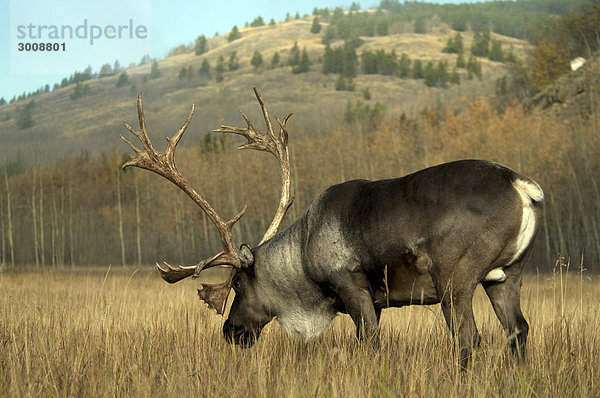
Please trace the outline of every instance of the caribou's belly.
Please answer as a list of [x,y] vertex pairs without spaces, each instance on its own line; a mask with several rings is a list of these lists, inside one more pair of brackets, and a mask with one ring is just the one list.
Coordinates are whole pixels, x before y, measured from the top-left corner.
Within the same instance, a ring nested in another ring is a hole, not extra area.
[[421,274],[412,266],[404,264],[400,264],[388,268],[387,287],[378,290],[376,294],[376,302],[385,307],[387,306],[396,307],[408,305],[426,305],[439,303],[438,296],[431,277],[429,273]]

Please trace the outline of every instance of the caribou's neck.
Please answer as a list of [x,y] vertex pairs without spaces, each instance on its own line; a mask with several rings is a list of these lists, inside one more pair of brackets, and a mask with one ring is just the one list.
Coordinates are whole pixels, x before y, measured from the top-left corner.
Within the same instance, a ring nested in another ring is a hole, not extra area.
[[302,248],[306,229],[303,216],[292,225],[258,247],[255,251],[255,268],[257,289],[262,295],[261,300],[266,308],[288,332],[300,335],[307,340],[318,337],[327,327],[336,314],[333,308],[333,299],[327,298],[317,284],[308,277],[302,265]]

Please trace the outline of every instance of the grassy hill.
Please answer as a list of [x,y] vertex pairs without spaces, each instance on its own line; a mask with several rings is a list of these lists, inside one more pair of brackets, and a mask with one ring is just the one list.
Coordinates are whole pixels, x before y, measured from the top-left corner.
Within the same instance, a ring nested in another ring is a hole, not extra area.
[[[330,127],[341,123],[348,101],[385,105],[385,117],[396,117],[403,113],[413,115],[423,108],[452,103],[462,96],[486,96],[493,92],[495,80],[504,73],[504,64],[479,57],[482,67],[482,79],[467,80],[465,69],[459,69],[461,83],[444,88],[426,87],[422,79],[404,79],[392,76],[358,74],[354,81],[355,91],[336,91],[335,85],[338,75],[322,73],[322,58],[326,47],[322,42],[323,33],[317,34],[310,33],[312,17],[273,25],[240,29],[241,37],[229,43],[226,35],[208,39],[206,52],[199,57],[192,51],[158,60],[161,77],[148,80],[149,64],[127,68],[128,84],[116,88],[118,75],[89,80],[83,83],[89,87],[88,94],[72,100],[75,87],[71,85],[36,96],[32,113],[33,127],[19,130],[17,117],[31,99],[22,100],[0,107],[0,160],[11,161],[19,152],[26,164],[45,163],[84,152],[104,152],[119,144],[124,152],[127,148],[120,143],[119,134],[123,133],[122,120],[136,122],[135,98],[138,91],[143,92],[146,113],[151,134],[158,138],[171,135],[194,102],[199,107],[186,140],[196,143],[208,131],[222,123],[237,124],[241,121],[239,109],[251,116],[259,115],[250,86],[258,86],[274,115],[295,112],[290,127],[294,134],[317,134]],[[406,33],[361,38],[362,44],[355,50],[359,59],[363,52],[381,49],[407,54],[411,60],[419,59],[424,62],[446,60],[451,71],[456,62],[456,54],[441,53],[448,39],[456,34],[448,26],[434,19],[428,26],[428,33],[415,35],[407,24]],[[301,49],[306,49],[312,64],[308,73],[292,74],[290,66],[269,67],[273,53],[278,52],[282,64],[286,65],[295,41]],[[216,82],[214,68],[220,55],[227,61],[234,50],[238,59],[240,69],[225,72],[222,82]],[[524,41],[492,34],[492,38],[500,41],[506,50],[511,46],[516,57],[524,57],[529,45]],[[212,79],[200,78],[198,70],[206,58],[212,67]],[[261,52],[265,65],[256,69],[249,63],[255,51]],[[468,31],[462,33],[466,52],[470,47],[474,35]],[[192,77],[179,78],[180,69],[192,67]],[[331,48],[343,45],[342,40],[331,42]],[[367,101],[362,93],[368,89],[371,98]]]

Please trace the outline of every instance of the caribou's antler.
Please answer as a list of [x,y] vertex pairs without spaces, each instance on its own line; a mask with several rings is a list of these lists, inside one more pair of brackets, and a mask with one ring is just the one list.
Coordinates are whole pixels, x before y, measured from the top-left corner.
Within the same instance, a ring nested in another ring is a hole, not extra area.
[[257,99],[260,105],[265,121],[267,129],[267,134],[256,130],[245,114],[241,113],[247,124],[247,128],[241,128],[222,125],[220,129],[213,130],[213,132],[238,134],[245,137],[248,142],[240,146],[239,149],[251,149],[268,152],[274,155],[279,162],[281,172],[282,184],[280,200],[278,208],[270,225],[260,242],[259,245],[273,237],[277,232],[282,221],[287,211],[292,204],[294,199],[290,192],[291,177],[288,148],[288,134],[285,128],[287,121],[292,115],[290,112],[282,121],[276,117],[280,130],[279,134],[275,135],[265,103],[257,89],[253,87]]
[[[223,244],[223,251],[193,266],[172,266],[166,263],[162,266],[157,263],[157,268],[164,280],[173,283],[190,276],[198,276],[203,269],[218,266],[228,266],[232,268],[228,278],[223,284],[203,284],[203,289],[198,291],[200,298],[219,313],[223,313],[226,301],[231,288],[231,282],[236,269],[241,267],[238,250],[233,242],[232,229],[234,225],[244,214],[246,207],[231,220],[225,222],[214,209],[189,183],[177,169],[174,160],[176,146],[190,123],[195,109],[193,105],[188,117],[173,138],[167,138],[167,147],[165,153],[158,153],[150,140],[146,127],[142,103],[141,92],[138,96],[137,107],[140,130],[136,131],[125,121],[125,127],[140,140],[143,150],[137,147],[125,137],[120,136],[135,152],[122,168],[133,166],[149,170],[166,178],[182,190],[202,209],[217,228]],[[239,134],[247,138],[248,142],[239,149],[253,149],[272,153],[279,161],[282,177],[282,190],[279,206],[272,222],[260,243],[262,243],[275,235],[287,210],[291,206],[293,199],[290,194],[290,172],[289,157],[287,145],[288,137],[285,126],[290,114],[281,121],[276,118],[280,128],[278,136],[274,134],[266,106],[257,89],[253,88],[263,113],[267,128],[267,133],[261,133],[254,128],[244,113],[241,113],[248,125],[246,129],[224,126],[214,132]]]
[[[121,135],[121,137],[132,149],[135,153],[122,167],[133,166],[149,170],[162,176],[170,181],[182,190],[202,209],[217,228],[223,244],[223,251],[209,259],[205,260],[194,266],[181,266],[173,267],[165,263],[166,269],[157,264],[157,268],[164,280],[173,283],[189,276],[196,275],[203,269],[223,265],[227,265],[237,269],[241,266],[238,256],[238,251],[233,241],[232,230],[233,226],[244,214],[246,207],[232,219],[225,222],[214,209],[189,183],[186,178],[181,175],[174,162],[175,149],[183,134],[189,125],[195,109],[193,105],[186,120],[176,134],[171,138],[167,138],[167,147],[165,153],[158,153],[150,140],[146,127],[142,103],[141,92],[138,96],[137,107],[140,130],[136,131],[128,123],[124,122],[126,128],[139,139],[143,146],[143,150],[138,148],[129,140]],[[223,311],[229,288],[221,285],[214,285],[207,289],[207,293],[204,298],[210,308],[215,308],[220,315]]]

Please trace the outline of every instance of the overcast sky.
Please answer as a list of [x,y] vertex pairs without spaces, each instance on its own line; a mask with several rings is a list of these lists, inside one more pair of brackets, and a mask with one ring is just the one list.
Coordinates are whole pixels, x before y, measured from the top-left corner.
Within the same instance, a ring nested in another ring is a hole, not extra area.
[[[348,9],[353,0],[284,0],[274,1],[260,0],[222,1],[185,0],[176,2],[155,0],[111,0],[107,1],[89,0],[0,0],[0,97],[10,100],[14,95],[32,91],[46,84],[52,85],[76,71],[81,71],[90,65],[95,72],[105,63],[113,64],[116,59],[122,65],[137,62],[147,53],[153,58],[164,58],[170,49],[180,44],[188,44],[201,34],[211,38],[216,32],[223,35],[235,25],[240,27],[260,15],[267,23],[272,18],[276,21],[284,20],[287,13],[311,14],[314,7],[334,9],[337,5]],[[19,51],[19,46],[50,42],[62,43],[51,51],[35,52],[26,47]],[[358,2],[363,9],[378,6],[379,0]],[[453,3],[476,2],[475,0],[429,0],[438,3]]]

